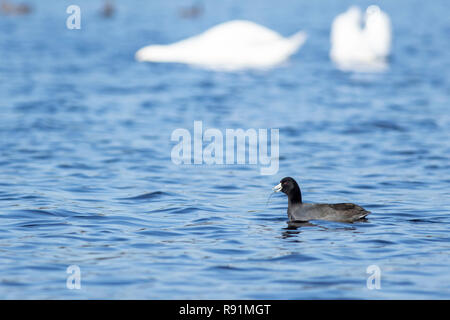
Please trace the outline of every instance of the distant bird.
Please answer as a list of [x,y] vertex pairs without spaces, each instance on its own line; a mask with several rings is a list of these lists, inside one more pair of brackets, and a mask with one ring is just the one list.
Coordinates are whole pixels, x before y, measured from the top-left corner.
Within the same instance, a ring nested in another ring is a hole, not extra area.
[[28,4],[23,4],[25,3],[19,4],[15,4],[10,2],[6,0],[2,0],[1,2],[0,9],[1,12],[8,15],[23,15],[31,13],[32,9]]
[[390,54],[391,46],[391,23],[388,15],[382,11],[378,6],[372,5],[366,9],[364,20],[364,28],[362,28],[362,15],[361,11],[358,7],[352,6],[345,12],[337,16],[332,23],[331,36],[331,45],[330,58],[342,69],[367,71],[374,70],[384,70],[387,66],[387,59]]
[[370,212],[355,204],[351,203],[325,204],[317,204],[303,203],[300,188],[295,180],[290,177],[286,177],[281,180],[279,184],[273,188],[273,192],[284,192],[288,197],[288,208],[287,210],[289,221],[293,222],[315,220],[326,220],[342,222],[353,222],[361,219],[367,216]]
[[282,63],[295,53],[306,40],[306,33],[302,31],[296,33],[286,39],[276,32],[250,21],[235,20],[220,24],[196,36],[168,45],[150,45],[137,51],[135,58],[139,61],[184,63],[212,69],[227,70],[235,70],[253,68],[268,68]]
[[100,12],[103,17],[108,18],[112,17],[113,16],[115,12],[115,8],[112,2],[107,0],[103,3],[103,7],[102,7]]
[[179,16],[183,18],[190,19],[197,18],[203,14],[204,10],[202,3],[198,3],[191,6],[182,8],[179,9]]

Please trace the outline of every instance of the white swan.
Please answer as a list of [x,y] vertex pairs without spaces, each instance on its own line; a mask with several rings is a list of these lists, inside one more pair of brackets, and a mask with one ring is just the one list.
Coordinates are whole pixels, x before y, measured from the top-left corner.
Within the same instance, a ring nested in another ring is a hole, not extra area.
[[151,45],[136,51],[136,59],[140,61],[161,62],[173,62],[190,64],[212,69],[231,70],[254,68],[268,68],[281,63],[298,50],[306,39],[306,33],[301,31],[288,38],[284,38],[276,32],[252,22],[239,20],[235,20],[220,24],[196,36],[168,45]]
[[364,28],[361,27],[362,12],[358,7],[351,7],[345,12],[337,16],[333,21],[331,35],[331,46],[330,57],[341,69],[361,71],[383,70],[387,68],[387,59],[390,53],[391,45],[391,24],[388,15],[377,6],[372,5],[367,8],[364,19]]

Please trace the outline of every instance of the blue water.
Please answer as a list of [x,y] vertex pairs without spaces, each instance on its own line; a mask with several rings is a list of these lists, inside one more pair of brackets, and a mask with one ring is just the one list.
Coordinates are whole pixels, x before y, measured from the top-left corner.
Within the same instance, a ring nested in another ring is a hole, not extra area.
[[[66,8],[74,1],[30,1],[35,11],[29,16],[0,16],[0,297],[4,299],[66,299],[70,298],[131,299],[304,299],[345,298],[380,299],[450,299],[450,190],[450,36],[449,2],[445,0],[428,2],[404,0],[376,2],[390,15],[393,25],[393,51],[388,72],[371,74],[340,72],[328,58],[331,19],[355,2],[365,8],[369,1],[206,1],[203,15],[196,19],[182,19],[178,8],[189,6],[191,1],[116,1],[116,14],[111,20],[99,16],[100,1],[77,0],[82,10],[82,30],[66,29]],[[250,19],[288,36],[303,28],[310,35],[306,43],[285,65],[268,71],[214,72],[176,64],[147,64],[134,62],[135,50],[152,43],[170,43],[196,34],[216,24],[236,18]],[[178,127],[192,131],[194,120],[201,120],[207,128],[278,128],[280,132],[280,169],[274,176],[261,175],[258,166],[176,166],[171,160],[171,132]],[[372,211],[367,221],[351,224],[317,221],[298,228],[288,228],[285,195],[273,195],[267,203],[272,188],[285,175],[298,179],[306,202],[354,202]],[[66,268],[76,264],[81,269],[81,290],[66,288]],[[379,266],[381,289],[370,290],[366,287],[369,265]]]

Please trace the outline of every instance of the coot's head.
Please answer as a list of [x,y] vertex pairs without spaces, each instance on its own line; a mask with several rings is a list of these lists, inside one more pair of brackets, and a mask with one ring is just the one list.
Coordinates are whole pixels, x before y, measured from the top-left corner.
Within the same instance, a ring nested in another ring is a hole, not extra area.
[[279,184],[273,188],[273,191],[278,192],[282,191],[281,192],[285,193],[288,197],[290,201],[295,202],[302,202],[300,189],[297,183],[293,178],[289,177],[286,177],[281,180]]

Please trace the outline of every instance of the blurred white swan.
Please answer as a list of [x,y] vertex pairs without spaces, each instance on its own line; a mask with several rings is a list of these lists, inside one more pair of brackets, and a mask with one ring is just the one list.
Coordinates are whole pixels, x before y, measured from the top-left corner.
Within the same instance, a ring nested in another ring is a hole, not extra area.
[[361,25],[362,15],[360,8],[354,6],[349,8],[347,11],[337,16],[333,21],[331,33],[331,46],[330,57],[340,68],[345,70],[366,71],[379,71],[387,68],[387,59],[390,53],[391,47],[391,24],[388,15],[381,10],[378,6],[372,5],[367,8],[364,17],[364,29]]
[[237,20],[223,23],[213,27],[198,35],[169,45],[151,45],[136,51],[136,59],[140,61],[161,62],[173,62],[191,64],[206,68],[224,70],[233,70],[253,68],[268,68],[281,63],[298,50],[306,39],[306,33],[301,31],[287,38],[265,27],[249,21]]

